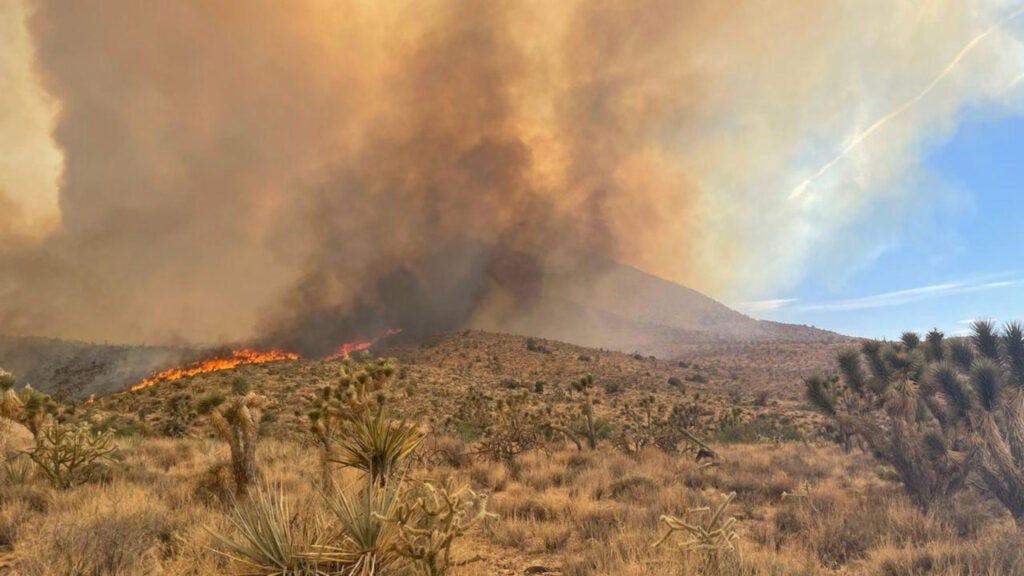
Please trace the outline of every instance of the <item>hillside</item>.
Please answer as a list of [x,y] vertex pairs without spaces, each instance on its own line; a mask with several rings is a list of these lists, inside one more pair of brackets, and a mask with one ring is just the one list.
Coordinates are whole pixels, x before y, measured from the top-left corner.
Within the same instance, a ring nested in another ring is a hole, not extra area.
[[198,352],[184,348],[96,344],[48,338],[21,338],[0,335],[0,367],[11,372],[23,383],[52,394],[62,396],[84,398],[92,394],[100,395],[117,391],[157,370],[184,363],[195,357]]
[[[582,346],[668,358],[707,358],[720,373],[719,382],[726,387],[747,390],[778,389],[788,394],[803,375],[800,364],[814,368],[826,365],[836,348],[849,340],[838,334],[809,327],[762,321],[750,318],[694,290],[614,262],[600,261],[587,271],[574,274],[558,273],[545,276],[543,292],[528,306],[517,308],[517,313],[477,317],[470,326],[485,331],[551,339]],[[14,374],[23,382],[45,391],[84,399],[91,394],[105,394],[126,388],[157,372],[218,353],[218,349],[101,345],[41,338],[0,337],[0,365]],[[439,336],[456,349],[462,341],[458,336]],[[780,363],[778,353],[790,358]]]
[[[700,407],[694,418],[695,429],[717,434],[724,416],[736,418],[734,432],[757,436],[793,426],[801,434],[814,435],[819,418],[805,407],[802,392],[803,369],[829,371],[835,354],[815,360],[799,347],[776,354],[778,371],[772,371],[764,365],[744,361],[748,348],[737,348],[735,357],[710,355],[696,347],[690,360],[676,358],[666,359],[586,348],[554,341],[473,331],[465,331],[415,346],[386,349],[380,353],[397,357],[403,369],[390,402],[404,416],[429,423],[434,429],[445,429],[452,424],[447,419],[473,400],[491,402],[519,391],[529,392],[529,404],[554,414],[571,406],[570,383],[585,374],[594,376],[598,414],[612,422],[622,420],[624,409],[649,397],[666,410],[677,404]],[[240,375],[250,381],[255,389],[272,400],[267,411],[273,422],[268,432],[275,437],[303,436],[307,430],[306,410],[320,389],[337,381],[338,363],[319,360],[287,360],[206,373],[159,384],[138,391],[98,398],[92,409],[98,411],[94,418],[109,420],[109,426],[136,428],[157,432],[167,429],[175,411],[193,415],[187,419],[198,427],[195,433],[205,435],[206,419],[194,417],[210,399],[229,394],[231,381]]]
[[594,268],[577,274],[553,273],[546,276],[544,292],[526,313],[478,321],[475,327],[486,330],[549,338],[582,345],[666,356],[674,355],[694,344],[772,342],[832,343],[846,338],[835,333],[810,327],[757,320],[740,313],[695,290],[657,277],[628,266],[606,261]]

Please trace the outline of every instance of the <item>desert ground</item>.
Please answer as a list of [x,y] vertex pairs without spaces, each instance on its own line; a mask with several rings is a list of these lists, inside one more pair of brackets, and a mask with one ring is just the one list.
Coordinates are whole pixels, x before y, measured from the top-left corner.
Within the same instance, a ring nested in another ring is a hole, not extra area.
[[[553,341],[468,331],[381,353],[398,358],[379,393],[370,394],[396,422],[414,423],[422,441],[393,470],[389,488],[407,499],[443,488],[463,496],[465,529],[453,530],[447,563],[431,571],[387,551],[401,540],[379,512],[381,539],[358,547],[345,533],[341,502],[357,506],[371,482],[358,466],[328,461],[309,414],[348,369],[373,360],[271,362],[211,372],[86,401],[66,401],[53,411],[62,426],[80,422],[109,437],[109,453],[68,486],[57,485],[26,454],[34,444],[26,427],[5,419],[6,451],[0,474],[0,575],[139,574],[533,574],[572,575],[783,574],[987,575],[1024,573],[1020,534],[1012,519],[980,491],[967,489],[946,505],[922,508],[909,498],[893,469],[858,447],[846,452],[828,421],[802,398],[800,373],[833,369],[822,353],[800,354],[807,345],[760,344],[770,369],[744,346],[741,354],[695,350],[688,357],[660,358],[583,348]],[[232,475],[230,445],[218,434],[217,419],[243,381],[249,393],[264,398],[254,416],[255,483],[242,495]],[[323,560],[340,549],[374,558],[375,566]],[[590,449],[584,421],[589,401],[596,447]],[[714,453],[714,458],[696,458],[701,445]],[[690,533],[673,520],[705,531]]]

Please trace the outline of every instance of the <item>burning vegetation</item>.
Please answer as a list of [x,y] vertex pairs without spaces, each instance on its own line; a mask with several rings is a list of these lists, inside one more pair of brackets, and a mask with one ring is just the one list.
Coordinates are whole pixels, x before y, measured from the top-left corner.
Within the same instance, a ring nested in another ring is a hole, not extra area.
[[228,353],[196,361],[186,366],[166,369],[130,387],[129,391],[136,391],[156,384],[194,375],[204,373],[231,369],[241,365],[256,364],[284,360],[295,360],[299,358],[298,354],[281,350],[275,350],[261,351],[249,349],[232,350]]
[[347,357],[352,353],[367,350],[374,345],[380,340],[389,336],[400,334],[403,329],[391,328],[386,330],[374,339],[370,340],[354,342],[347,342],[338,347],[336,351],[327,356],[325,360],[329,361],[341,359]]
[[[281,349],[259,350],[244,348],[221,353],[192,362],[187,365],[165,369],[130,387],[128,391],[137,391],[153,385],[199,374],[232,369],[239,366],[287,360],[296,360],[301,358],[301,354]],[[324,357],[325,362],[344,358],[353,353],[368,350],[383,339],[402,333],[401,328],[388,328],[372,339],[346,342],[337,347],[335,351]]]

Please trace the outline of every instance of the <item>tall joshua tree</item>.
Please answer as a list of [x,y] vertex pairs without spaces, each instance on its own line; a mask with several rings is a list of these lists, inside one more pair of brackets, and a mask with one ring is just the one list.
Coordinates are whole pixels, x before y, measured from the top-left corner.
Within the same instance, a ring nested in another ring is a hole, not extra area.
[[309,414],[311,429],[321,446],[322,482],[328,487],[331,483],[331,464],[338,464],[358,469],[368,474],[375,484],[383,485],[422,442],[424,434],[415,423],[391,418],[385,409],[387,402],[387,391],[397,371],[397,363],[395,359],[365,357],[360,360],[345,358],[340,364],[340,376],[336,386],[323,387]]
[[862,439],[877,457],[894,466],[908,492],[922,508],[939,501],[964,487],[971,477],[1006,508],[1020,525],[1024,526],[1024,326],[1016,322],[1006,324],[1000,333],[991,321],[980,321],[973,324],[973,336],[967,340],[946,341],[938,330],[927,334],[924,347],[893,343],[866,342],[859,351],[842,352],[839,361],[841,378],[810,377],[805,381],[808,400],[844,428]]
[[[932,416],[919,400],[928,395],[922,386],[926,374],[924,353],[917,349],[909,352],[904,345],[866,342],[859,351],[844,351],[839,358],[841,378],[826,379],[816,375],[806,380],[807,398],[823,412],[836,420],[842,433],[859,437],[875,455],[892,465],[899,474],[908,493],[922,508],[962,488],[967,476],[966,456],[945,443],[941,420]],[[869,372],[862,370],[866,362]]]

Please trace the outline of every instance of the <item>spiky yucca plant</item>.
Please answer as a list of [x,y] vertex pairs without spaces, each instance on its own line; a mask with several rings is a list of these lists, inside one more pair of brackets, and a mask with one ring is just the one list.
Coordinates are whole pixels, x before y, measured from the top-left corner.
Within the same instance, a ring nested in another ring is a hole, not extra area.
[[340,525],[340,542],[323,548],[321,554],[347,567],[345,572],[346,576],[374,576],[380,574],[408,574],[409,562],[398,551],[400,527],[388,521],[394,514],[405,494],[400,481],[381,486],[367,479],[360,491],[353,496],[347,495],[334,484],[324,495],[325,503]]
[[[944,341],[940,331],[929,332],[923,354],[920,346],[911,349],[905,344],[866,342],[860,351],[840,354],[841,379],[814,376],[805,380],[807,397],[816,407],[862,439],[878,457],[895,467],[910,495],[923,507],[942,502],[973,478],[1004,506],[1020,525],[1024,526],[1024,328],[1019,322],[1008,323],[1000,333],[991,321],[975,321],[970,340]],[[870,377],[861,370],[864,363],[870,367]]]
[[211,531],[220,545],[215,551],[233,560],[242,567],[241,574],[256,576],[330,576],[347,574],[347,566],[325,553],[323,542],[329,538],[329,529],[321,515],[304,516],[294,513],[282,487],[256,485],[247,498],[234,500],[228,520],[236,535],[232,537]]
[[405,421],[392,421],[382,414],[365,414],[355,419],[342,423],[336,442],[336,452],[330,457],[332,462],[358,469],[369,475],[372,482],[383,485],[393,478],[403,462],[418,448],[425,436],[417,424]]
[[0,368],[0,464],[6,460],[6,447],[10,432],[10,425],[21,406],[21,402],[14,391],[15,380],[12,374]]
[[243,496],[255,481],[258,473],[256,458],[256,451],[259,423],[261,419],[261,408],[266,404],[266,398],[251,391],[247,382],[239,377],[233,384],[234,397],[229,400],[224,407],[218,407],[211,412],[210,419],[215,430],[230,446],[233,476],[237,494]]

